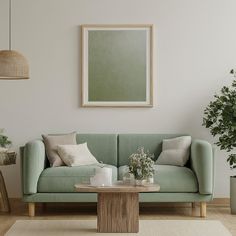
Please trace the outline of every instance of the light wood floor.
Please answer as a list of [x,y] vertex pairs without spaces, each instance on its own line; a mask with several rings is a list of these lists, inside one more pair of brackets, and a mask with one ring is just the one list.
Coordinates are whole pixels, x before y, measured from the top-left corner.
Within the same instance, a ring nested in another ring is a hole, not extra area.
[[[91,219],[96,220],[96,204],[48,204],[44,205],[40,204],[37,204],[36,209],[36,217],[31,218],[27,216],[28,212],[27,205],[23,203],[18,199],[11,199],[11,204],[12,212],[9,214],[0,213],[0,236],[3,236],[4,234],[11,226],[16,220],[41,219]],[[236,215],[231,215],[230,210],[228,204],[221,204],[209,204],[207,208],[207,218],[203,219],[199,217],[199,209],[198,205],[193,211],[190,204],[146,204],[141,206],[140,213],[140,219],[153,220],[163,219],[170,220],[175,220],[173,219],[182,220],[220,220],[225,226],[231,232],[233,236],[236,236]]]

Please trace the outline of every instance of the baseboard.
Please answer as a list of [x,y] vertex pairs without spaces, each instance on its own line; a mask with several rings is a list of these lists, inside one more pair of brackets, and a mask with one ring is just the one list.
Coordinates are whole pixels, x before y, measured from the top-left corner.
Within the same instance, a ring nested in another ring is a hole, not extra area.
[[208,203],[211,205],[228,205],[229,207],[230,203],[230,198],[215,198],[210,202]]
[[[152,207],[156,206],[165,207],[188,207],[192,206],[188,203],[140,203],[141,207]],[[208,206],[226,206],[226,207],[230,205],[230,198],[214,198],[212,201],[207,203]],[[47,205],[55,206],[56,205],[64,205],[68,207],[72,206],[72,207],[76,205],[77,206],[82,206],[87,207],[85,206],[90,206],[92,207],[96,205],[95,203],[48,203]],[[10,198],[9,200],[11,205],[14,205],[23,204],[27,205],[27,203],[24,203],[21,198]],[[198,205],[198,204],[199,203],[195,204]]]

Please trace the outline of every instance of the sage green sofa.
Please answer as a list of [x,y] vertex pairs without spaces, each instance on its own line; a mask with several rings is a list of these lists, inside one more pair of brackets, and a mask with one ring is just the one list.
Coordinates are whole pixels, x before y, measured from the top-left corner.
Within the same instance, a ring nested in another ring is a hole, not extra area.
[[[35,203],[58,202],[97,202],[97,193],[79,193],[75,192],[74,185],[82,182],[94,174],[94,165],[75,167],[69,167],[65,166],[59,167],[49,167],[45,152],[45,147],[42,140],[36,140],[27,143],[21,151],[22,186],[23,196],[23,201],[29,203],[29,212],[31,216],[34,215],[34,209]],[[155,166],[156,172],[154,176],[154,181],[160,184],[160,192],[148,193],[140,193],[140,202],[200,202],[201,210],[201,216],[205,216],[207,202],[213,199],[214,175],[214,162],[212,148],[208,142],[201,140],[193,140],[191,146],[191,152],[190,159],[185,167],[162,165]],[[182,135],[172,134],[77,134],[77,143],[82,143],[87,142],[89,149],[96,158],[106,164],[112,169],[113,175],[113,180],[121,179],[127,170],[128,161],[128,157],[141,146],[155,154],[155,158],[157,159],[162,149],[162,140],[168,138],[174,138]]]

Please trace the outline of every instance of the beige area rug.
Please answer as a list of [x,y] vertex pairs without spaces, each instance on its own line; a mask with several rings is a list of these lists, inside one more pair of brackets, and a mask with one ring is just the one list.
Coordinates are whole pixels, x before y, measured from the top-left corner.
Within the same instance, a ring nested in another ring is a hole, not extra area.
[[120,236],[132,235],[143,236],[232,236],[229,232],[223,225],[220,221],[204,220],[140,220],[140,228],[139,233],[96,233],[96,220],[19,220],[13,225],[5,235],[8,236],[55,236],[83,236],[92,236],[96,235],[103,236],[113,235]]

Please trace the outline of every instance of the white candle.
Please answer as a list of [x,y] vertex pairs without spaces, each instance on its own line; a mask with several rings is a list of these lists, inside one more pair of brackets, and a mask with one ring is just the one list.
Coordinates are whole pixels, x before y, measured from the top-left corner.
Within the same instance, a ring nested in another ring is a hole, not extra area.
[[101,168],[99,167],[100,168],[96,168],[96,172],[95,176],[90,178],[91,185],[98,186],[111,186],[112,184],[112,169],[110,168],[105,167]]

